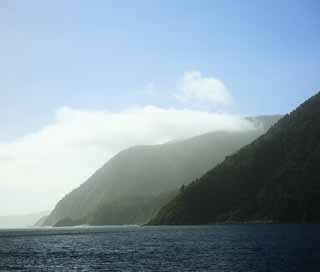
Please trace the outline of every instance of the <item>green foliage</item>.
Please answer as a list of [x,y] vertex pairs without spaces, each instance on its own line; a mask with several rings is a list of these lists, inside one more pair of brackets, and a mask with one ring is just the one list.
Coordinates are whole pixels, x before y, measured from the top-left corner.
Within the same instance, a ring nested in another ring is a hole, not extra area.
[[[46,220],[45,225],[53,225],[65,218],[80,221],[84,224],[134,224],[147,222],[169,199],[164,197],[164,193],[178,191],[183,184],[188,184],[222,161],[225,157],[233,153],[262,134],[266,130],[259,129],[243,132],[219,132],[209,133],[186,140],[171,142],[162,145],[148,146],[138,146],[122,151],[110,160],[84,183],[79,187],[64,197],[56,206],[54,210]],[[279,119],[279,116],[254,118],[255,122],[269,125]]]
[[173,200],[163,207],[155,218],[151,220],[149,224],[206,224],[220,222],[245,222],[250,221],[261,222],[320,222],[320,178],[318,170],[320,163],[320,94],[317,94],[291,113],[284,117],[265,134],[233,155],[228,157],[220,164],[207,173],[198,181],[192,183],[187,187]]

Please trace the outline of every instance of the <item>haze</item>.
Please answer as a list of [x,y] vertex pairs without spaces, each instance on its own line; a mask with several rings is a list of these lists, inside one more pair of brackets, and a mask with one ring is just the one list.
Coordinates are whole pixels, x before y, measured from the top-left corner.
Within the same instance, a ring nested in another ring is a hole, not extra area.
[[96,1],[92,3],[81,1],[0,1],[0,130],[0,215],[18,214],[52,210],[59,199],[81,184],[109,159],[120,151],[135,145],[153,145],[215,131],[243,132],[258,129],[244,117],[270,114],[283,114],[288,112],[313,94],[319,86],[320,54],[319,48],[320,38],[319,1],[254,1],[204,1],[196,2],[174,1],[138,1]]

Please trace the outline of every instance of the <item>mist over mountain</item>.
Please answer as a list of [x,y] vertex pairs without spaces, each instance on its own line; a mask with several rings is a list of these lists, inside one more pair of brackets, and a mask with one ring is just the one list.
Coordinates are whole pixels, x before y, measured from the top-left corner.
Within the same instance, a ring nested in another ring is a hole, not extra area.
[[60,200],[51,214],[45,221],[43,225],[66,225],[89,224],[93,225],[116,224],[137,224],[145,223],[157,213],[160,208],[176,195],[181,186],[188,184],[222,161],[227,156],[233,153],[243,146],[251,142],[263,133],[281,117],[279,116],[250,118],[256,128],[243,132],[214,132],[179,141],[170,142],[165,144],[150,146],[136,146],[125,150],[117,154],[91,176],[87,181]]
[[5,216],[0,216],[0,228],[18,228],[29,227],[37,224],[38,221],[46,216],[51,212],[49,211],[44,211],[42,212],[26,214],[9,215]]
[[232,156],[228,156],[223,162],[186,187],[172,201],[162,208],[156,217],[149,223],[154,224],[204,224],[220,222],[245,222],[249,221],[288,222],[320,222],[320,183],[319,174],[320,152],[320,93],[318,93],[289,114],[285,116],[266,133],[249,145],[244,147]]

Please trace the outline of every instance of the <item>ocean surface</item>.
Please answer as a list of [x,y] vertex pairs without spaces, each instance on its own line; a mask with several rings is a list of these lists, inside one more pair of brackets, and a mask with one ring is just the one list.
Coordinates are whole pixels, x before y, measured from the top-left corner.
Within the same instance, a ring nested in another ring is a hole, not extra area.
[[0,271],[142,271],[242,271],[246,272],[255,271],[273,271],[289,272],[320,271],[320,225],[277,225],[249,224],[245,225],[178,226],[147,226],[143,227],[132,226],[82,227],[60,228],[39,228],[0,230]]

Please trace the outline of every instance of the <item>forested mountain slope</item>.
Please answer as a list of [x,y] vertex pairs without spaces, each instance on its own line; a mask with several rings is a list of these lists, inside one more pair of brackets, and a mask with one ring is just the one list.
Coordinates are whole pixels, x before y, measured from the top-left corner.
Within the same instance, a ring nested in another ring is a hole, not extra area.
[[79,187],[60,200],[51,214],[46,220],[44,225],[54,225],[62,221],[71,224],[134,224],[147,222],[158,210],[162,206],[170,200],[183,184],[188,184],[222,161],[227,156],[233,153],[243,146],[251,142],[267,130],[269,126],[278,120],[281,116],[263,116],[255,118],[250,118],[249,121],[253,122],[256,128],[243,132],[212,132],[185,140],[177,141],[155,146],[136,146],[123,151],[116,155]]
[[265,134],[249,145],[244,147],[234,155],[227,157],[224,161],[188,186],[176,197],[161,209],[157,216],[149,223],[154,224],[204,224],[220,222],[270,221],[275,222],[320,222],[320,177],[319,173],[320,159],[320,94],[319,93],[304,103],[291,113],[285,116]]

